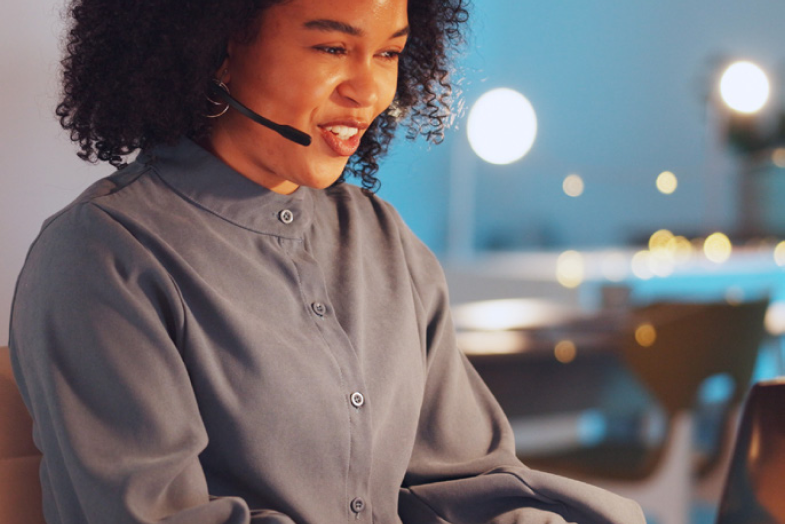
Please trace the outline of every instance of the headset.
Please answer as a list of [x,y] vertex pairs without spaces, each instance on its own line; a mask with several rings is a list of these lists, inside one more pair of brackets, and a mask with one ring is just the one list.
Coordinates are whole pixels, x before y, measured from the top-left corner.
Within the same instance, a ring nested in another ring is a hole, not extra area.
[[213,94],[221,99],[238,112],[257,123],[271,129],[287,139],[303,146],[309,146],[312,140],[311,136],[304,132],[287,125],[279,124],[267,119],[256,113],[241,103],[231,95],[228,91],[224,89],[217,83],[211,83],[211,90]]

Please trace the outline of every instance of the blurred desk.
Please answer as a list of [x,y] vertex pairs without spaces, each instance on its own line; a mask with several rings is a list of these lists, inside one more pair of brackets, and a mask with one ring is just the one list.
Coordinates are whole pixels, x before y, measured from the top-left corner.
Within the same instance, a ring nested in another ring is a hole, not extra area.
[[[635,387],[636,379],[655,395],[664,408],[672,413],[692,406],[702,381],[716,374],[728,374],[733,381],[735,393],[741,397],[746,390],[763,333],[763,321],[768,301],[762,300],[735,305],[726,303],[661,302],[641,307],[612,308],[589,313],[545,302],[541,312],[526,317],[523,313],[535,310],[536,301],[522,300],[488,301],[456,308],[457,344],[469,357],[510,416],[579,409],[602,405],[624,410],[629,395]],[[624,389],[612,388],[621,381]],[[642,395],[635,395],[637,407]]]
[[[484,355],[518,355],[512,358],[534,359],[548,356],[566,364],[573,360],[579,350],[590,353],[614,351],[624,337],[629,337],[641,323],[650,320],[655,313],[650,311],[643,314],[639,308],[625,307],[589,311],[570,305],[560,304],[549,299],[517,299],[489,300],[454,306],[453,317],[458,336],[458,345],[464,352],[473,357]],[[558,351],[559,343],[568,343],[574,346],[574,355],[570,356],[570,351]],[[655,314],[660,321],[668,312]]]
[[623,285],[631,290],[631,300],[640,303],[662,300],[716,301],[725,299],[746,300],[766,294],[773,300],[785,299],[785,269],[777,264],[771,247],[736,247],[728,260],[722,263],[711,262],[696,251],[689,258],[655,267],[656,273],[635,257],[641,250],[627,247],[587,250],[580,252],[582,276],[581,284],[575,288],[566,288],[559,283],[557,273],[561,251],[490,252],[479,254],[470,260],[457,262],[445,261],[444,265],[453,303],[463,303],[480,300],[522,297],[538,297],[585,309],[599,309],[601,302],[600,289],[607,285]]
[[540,299],[486,301],[455,307],[455,318],[459,347],[463,350],[505,409],[509,417],[535,416],[560,412],[575,412],[601,405],[620,405],[620,400],[641,399],[641,392],[624,395],[617,394],[630,388],[630,379],[619,350],[624,340],[634,333],[637,316],[632,310],[617,310],[592,313]]
[[735,246],[729,259],[722,263],[711,262],[695,249],[689,257],[655,268],[659,273],[634,270],[642,263],[635,256],[642,251],[627,247],[581,251],[583,280],[576,288],[567,288],[560,284],[556,273],[561,251],[491,252],[479,254],[470,260],[444,262],[453,302],[460,303],[501,298],[532,297],[550,305],[561,305],[565,312],[578,312],[584,315],[600,313],[608,287],[626,288],[630,303],[641,304],[664,301],[718,302],[722,301],[739,302],[768,297],[772,302],[766,322],[769,335],[775,338],[760,355],[755,374],[756,381],[785,373],[785,267],[780,266],[774,258],[773,245]]
[[564,412],[576,412],[607,404],[606,399],[613,396],[609,391],[618,378],[626,373],[624,365],[618,354],[602,343],[590,344],[577,343],[575,356],[568,362],[561,362],[554,357],[554,345],[544,341],[526,342],[521,352],[502,354],[468,354],[469,359],[492,391],[510,418],[534,416]]

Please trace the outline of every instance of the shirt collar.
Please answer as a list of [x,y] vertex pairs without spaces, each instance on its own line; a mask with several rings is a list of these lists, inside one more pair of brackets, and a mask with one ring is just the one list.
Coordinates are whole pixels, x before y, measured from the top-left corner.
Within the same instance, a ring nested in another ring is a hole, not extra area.
[[290,238],[301,238],[312,221],[314,189],[301,187],[289,195],[278,194],[248,179],[188,138],[184,138],[174,145],[160,145],[141,153],[137,160],[149,166],[175,191],[193,203],[236,225],[261,233]]

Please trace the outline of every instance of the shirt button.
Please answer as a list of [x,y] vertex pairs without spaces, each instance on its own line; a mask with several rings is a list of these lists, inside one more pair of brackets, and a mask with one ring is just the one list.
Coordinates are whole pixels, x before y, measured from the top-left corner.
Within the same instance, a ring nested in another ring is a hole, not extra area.
[[351,510],[355,513],[361,513],[365,508],[365,503],[363,499],[358,497],[353,499],[350,504]]
[[294,218],[294,215],[291,210],[285,209],[283,210],[282,210],[278,213],[278,217],[281,222],[285,224],[289,224],[293,222]]
[[350,398],[351,402],[354,407],[359,408],[364,405],[365,400],[363,394],[359,392],[355,392],[351,394]]
[[319,302],[316,302],[312,303],[311,307],[314,313],[320,317],[323,317],[326,313],[326,307],[323,303]]

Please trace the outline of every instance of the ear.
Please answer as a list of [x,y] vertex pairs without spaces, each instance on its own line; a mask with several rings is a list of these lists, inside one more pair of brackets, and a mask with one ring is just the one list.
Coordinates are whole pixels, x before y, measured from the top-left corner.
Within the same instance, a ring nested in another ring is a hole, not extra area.
[[227,41],[224,53],[224,59],[221,65],[215,76],[228,85],[231,80],[231,68],[232,62],[231,58],[235,55],[235,51],[238,45],[237,39],[231,38]]
[[227,48],[227,53],[224,58],[219,68],[218,67],[214,74],[214,78],[226,84],[230,83],[230,56]]

